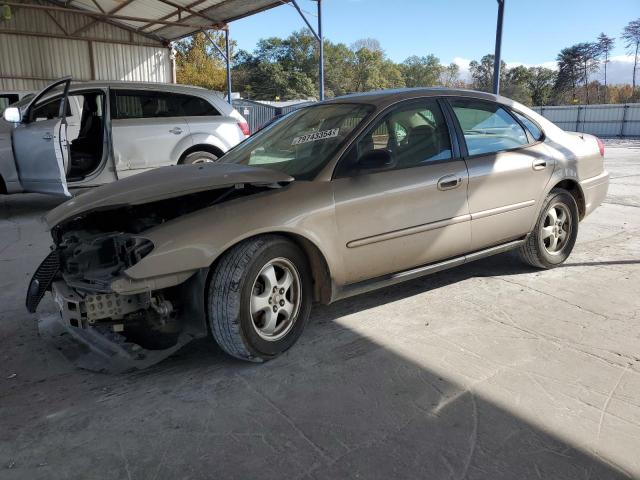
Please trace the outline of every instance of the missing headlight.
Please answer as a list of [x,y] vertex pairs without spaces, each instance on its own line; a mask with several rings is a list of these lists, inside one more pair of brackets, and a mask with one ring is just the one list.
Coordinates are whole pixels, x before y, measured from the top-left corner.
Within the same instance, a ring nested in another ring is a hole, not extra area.
[[121,232],[107,233],[74,232],[66,234],[58,247],[61,253],[61,259],[62,275],[68,284],[75,287],[104,292],[109,292],[111,281],[123,271],[136,264],[153,250],[153,243],[148,239]]

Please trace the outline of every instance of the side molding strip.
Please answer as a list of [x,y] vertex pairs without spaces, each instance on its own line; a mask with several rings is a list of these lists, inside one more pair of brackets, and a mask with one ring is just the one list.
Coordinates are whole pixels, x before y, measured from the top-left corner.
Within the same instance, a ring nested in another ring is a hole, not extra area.
[[516,204],[512,204],[501,207],[496,208],[482,211],[471,214],[471,219],[473,220],[483,218],[494,215],[524,208],[534,205],[536,203],[535,200],[528,200],[530,201],[521,202]]
[[398,230],[359,239],[351,241],[347,243],[347,248],[354,248],[410,235],[421,233],[431,230],[437,229],[471,220],[471,215],[467,214],[448,219]]
[[458,266],[476,260],[498,254],[517,248],[526,241],[526,237],[520,239],[447,260],[423,266],[400,272],[346,285],[338,291],[336,297],[331,300],[334,301],[374,290],[379,288],[386,287]]

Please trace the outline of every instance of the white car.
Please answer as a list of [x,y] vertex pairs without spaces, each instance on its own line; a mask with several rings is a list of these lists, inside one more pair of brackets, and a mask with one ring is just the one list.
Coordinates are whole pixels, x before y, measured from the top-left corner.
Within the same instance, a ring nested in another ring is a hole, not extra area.
[[5,109],[0,126],[0,193],[36,192],[70,196],[68,188],[93,187],[157,167],[179,164],[214,162],[249,135],[248,123],[236,110],[215,93],[202,88],[170,84],[108,82],[72,83],[69,77],[53,83],[34,96],[28,97]]

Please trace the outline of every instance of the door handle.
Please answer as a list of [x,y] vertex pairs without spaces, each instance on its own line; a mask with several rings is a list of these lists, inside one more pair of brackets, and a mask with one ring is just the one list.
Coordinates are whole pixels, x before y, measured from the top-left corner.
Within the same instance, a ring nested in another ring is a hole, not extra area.
[[178,127],[175,127],[168,131],[171,133],[178,135],[182,133],[182,129]]
[[534,160],[532,166],[533,170],[543,170],[547,167],[547,163],[546,160]]
[[462,184],[462,178],[457,175],[448,175],[443,177],[438,180],[437,185],[438,189],[442,191],[456,188]]
[[42,138],[48,141],[53,139],[55,137],[49,132],[48,132],[44,134]]

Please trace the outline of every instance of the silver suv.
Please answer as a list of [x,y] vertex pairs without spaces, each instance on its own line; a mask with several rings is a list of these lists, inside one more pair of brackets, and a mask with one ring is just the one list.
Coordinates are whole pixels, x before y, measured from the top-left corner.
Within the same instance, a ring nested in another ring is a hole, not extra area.
[[89,187],[103,184],[160,166],[216,161],[222,155],[249,135],[248,124],[238,112],[215,93],[202,88],[166,84],[109,82],[101,83],[92,82],[72,84],[69,77],[53,83],[34,96],[22,100],[4,110],[4,121],[0,121],[0,193],[37,192],[69,196],[68,188]]

